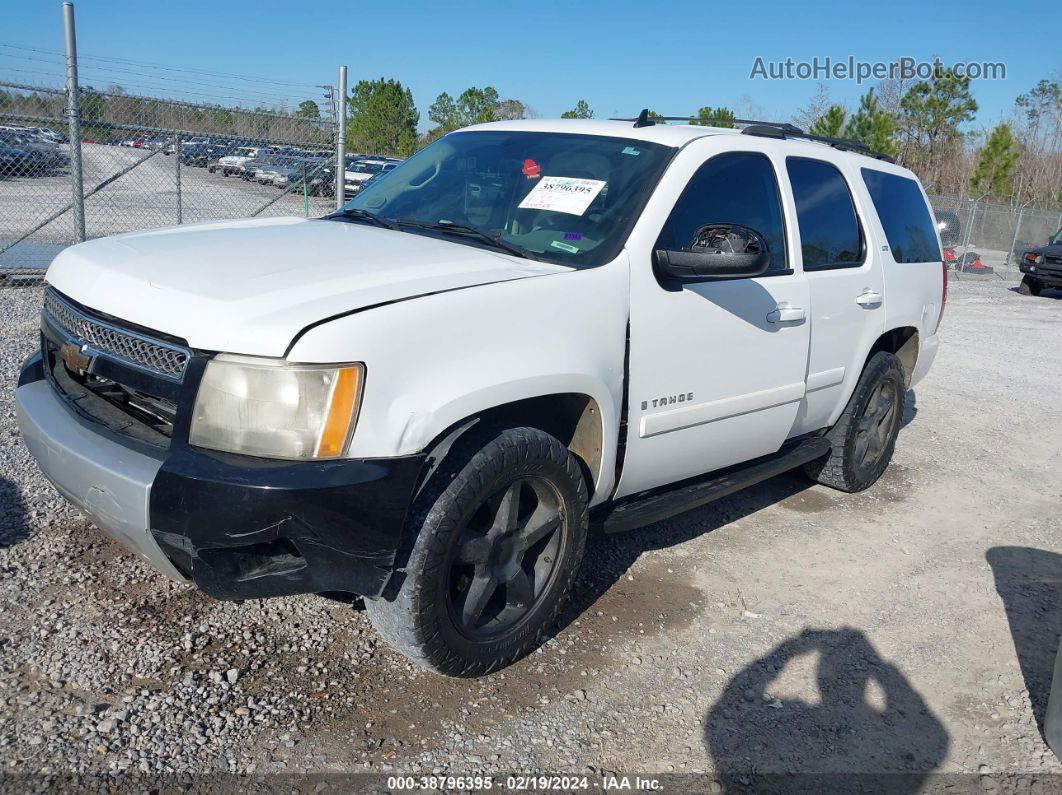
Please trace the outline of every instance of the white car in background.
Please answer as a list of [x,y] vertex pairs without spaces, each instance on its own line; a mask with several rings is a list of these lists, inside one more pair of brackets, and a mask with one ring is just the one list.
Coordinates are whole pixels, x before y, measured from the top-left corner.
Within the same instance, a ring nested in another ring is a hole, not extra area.
[[345,172],[344,196],[350,198],[358,193],[366,182],[380,174],[386,173],[392,170],[402,161],[397,159],[389,158],[366,158],[354,162]]
[[228,176],[231,174],[242,174],[244,170],[244,166],[247,162],[272,153],[272,149],[264,147],[242,147],[236,150],[234,154],[220,158],[218,162],[218,169],[222,172],[223,176]]

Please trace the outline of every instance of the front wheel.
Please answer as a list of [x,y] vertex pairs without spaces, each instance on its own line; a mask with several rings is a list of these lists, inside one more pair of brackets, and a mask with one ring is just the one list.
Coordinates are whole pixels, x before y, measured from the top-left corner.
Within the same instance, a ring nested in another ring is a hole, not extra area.
[[1036,296],[1040,295],[1042,288],[1042,284],[1036,280],[1025,274],[1018,288],[1019,294],[1027,296]]
[[535,649],[563,605],[581,562],[587,536],[588,496],[582,473],[573,455],[557,438],[530,427],[494,427],[471,430],[458,440],[414,504],[408,532],[417,534],[397,598],[366,600],[366,610],[376,630],[390,644],[414,662],[438,673],[459,677],[481,676],[509,665]]
[[856,492],[868,488],[880,478],[891,460],[898,434],[905,393],[903,366],[894,354],[879,351],[870,358],[842,415],[826,435],[832,444],[832,451],[828,456],[805,465],[805,471],[814,481],[847,492]]

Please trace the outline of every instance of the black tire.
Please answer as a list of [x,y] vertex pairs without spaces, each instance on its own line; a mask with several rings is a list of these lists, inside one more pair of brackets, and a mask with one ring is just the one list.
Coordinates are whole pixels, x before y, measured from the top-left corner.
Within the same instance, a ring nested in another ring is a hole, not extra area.
[[892,457],[902,415],[905,390],[903,366],[893,354],[878,351],[867,362],[850,400],[838,421],[826,434],[833,446],[830,455],[805,465],[806,473],[817,482],[849,493],[863,490],[874,484],[884,472]]
[[1027,275],[1025,275],[1022,280],[1018,288],[1018,292],[1022,295],[1027,296],[1039,296],[1043,287],[1043,284]]
[[506,667],[535,649],[563,606],[583,556],[588,526],[588,494],[579,464],[561,441],[535,428],[490,426],[472,429],[459,438],[413,504],[408,527],[415,540],[396,599],[366,599],[366,612],[377,631],[388,643],[418,665],[451,677],[476,677]]

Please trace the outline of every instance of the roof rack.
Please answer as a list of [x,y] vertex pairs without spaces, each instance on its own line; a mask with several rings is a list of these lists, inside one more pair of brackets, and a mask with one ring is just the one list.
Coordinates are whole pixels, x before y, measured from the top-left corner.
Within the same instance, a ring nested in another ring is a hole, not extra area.
[[836,149],[861,153],[871,157],[889,162],[895,162],[892,157],[872,150],[866,145],[856,140],[817,135],[809,133],[790,123],[742,119],[725,117],[721,118],[708,118],[689,116],[650,116],[648,109],[643,109],[636,118],[618,118],[610,120],[632,122],[635,129],[654,125],[658,121],[675,121],[698,125],[709,126],[713,124],[743,125],[742,134],[781,139],[790,138],[798,138],[826,144]]

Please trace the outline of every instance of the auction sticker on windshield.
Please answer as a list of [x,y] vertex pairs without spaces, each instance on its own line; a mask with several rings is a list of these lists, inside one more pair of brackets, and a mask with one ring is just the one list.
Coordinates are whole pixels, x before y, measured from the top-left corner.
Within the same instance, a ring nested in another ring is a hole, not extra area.
[[589,179],[545,176],[535,186],[519,204],[520,208],[560,212],[581,216],[607,183],[603,181]]

